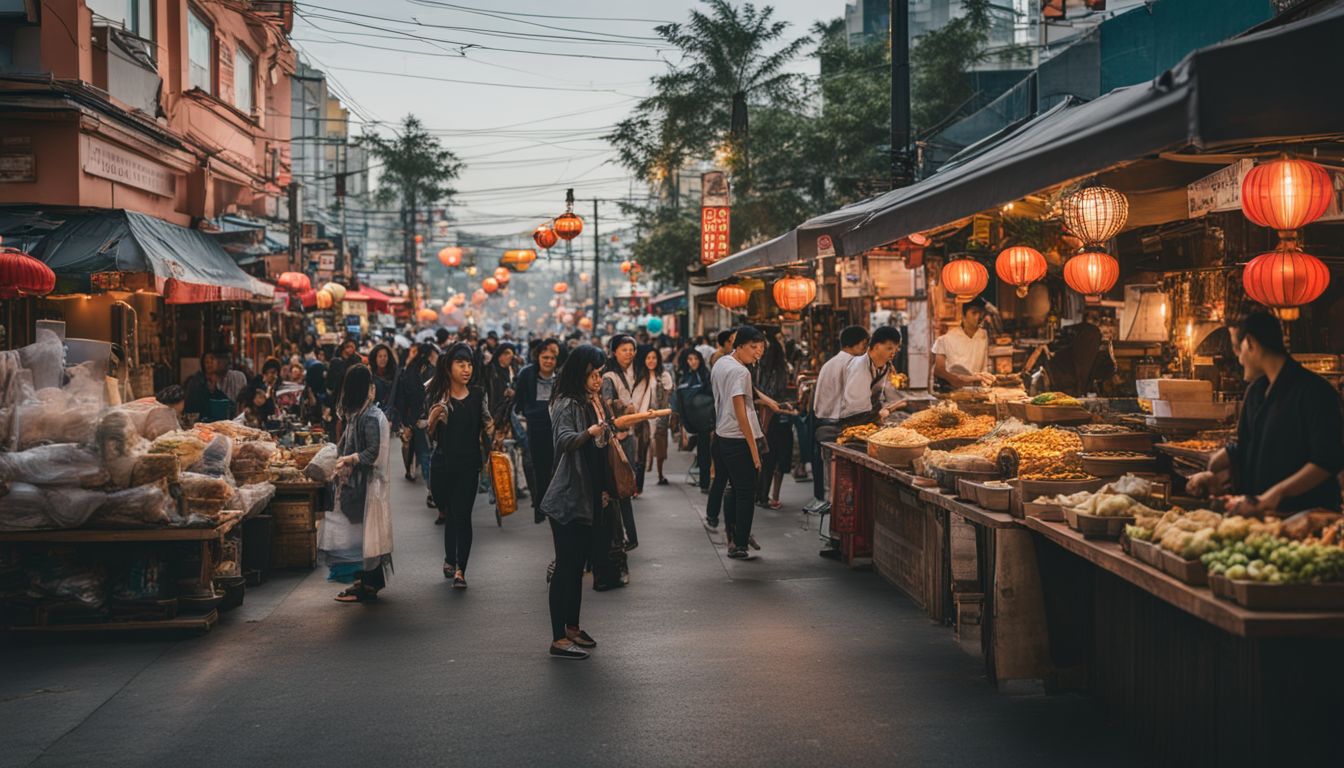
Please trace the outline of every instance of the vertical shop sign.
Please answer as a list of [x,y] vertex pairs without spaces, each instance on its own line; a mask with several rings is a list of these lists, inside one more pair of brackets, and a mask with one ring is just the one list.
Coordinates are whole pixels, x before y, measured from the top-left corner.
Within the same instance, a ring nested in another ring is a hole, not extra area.
[[702,201],[701,218],[701,260],[703,264],[708,265],[729,256],[730,213],[729,187],[724,171],[712,171],[702,174],[701,180]]

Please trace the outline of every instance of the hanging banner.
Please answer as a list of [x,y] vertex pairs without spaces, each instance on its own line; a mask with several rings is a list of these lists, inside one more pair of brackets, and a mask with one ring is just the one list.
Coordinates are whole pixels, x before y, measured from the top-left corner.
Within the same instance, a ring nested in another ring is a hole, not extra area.
[[1216,212],[1236,210],[1240,208],[1240,192],[1242,183],[1254,164],[1250,158],[1243,158],[1237,162],[1189,184],[1187,188],[1188,218],[1199,218],[1210,212]]
[[730,210],[727,206],[704,206],[701,212],[701,260],[703,264],[709,265],[729,255]]

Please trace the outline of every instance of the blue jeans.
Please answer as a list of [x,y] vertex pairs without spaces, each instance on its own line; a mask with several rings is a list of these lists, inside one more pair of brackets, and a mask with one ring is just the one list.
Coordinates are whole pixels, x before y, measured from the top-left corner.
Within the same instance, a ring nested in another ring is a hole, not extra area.
[[428,489],[430,478],[431,450],[429,444],[427,433],[423,428],[413,426],[411,444],[416,460],[420,467],[423,479]]

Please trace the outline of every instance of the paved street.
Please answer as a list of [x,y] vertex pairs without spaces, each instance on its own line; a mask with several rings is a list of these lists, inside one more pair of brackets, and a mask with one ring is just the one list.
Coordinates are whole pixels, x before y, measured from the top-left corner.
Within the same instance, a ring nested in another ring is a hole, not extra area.
[[583,624],[600,643],[592,660],[570,663],[549,658],[545,568],[551,554],[548,528],[532,524],[530,507],[496,528],[487,498],[478,498],[469,591],[456,593],[440,575],[442,529],[434,526],[420,485],[396,479],[396,572],[380,603],[339,605],[323,571],[279,576],[256,590],[209,635],[197,638],[7,642],[0,657],[0,765],[189,765],[196,766],[511,765],[1076,765],[1129,764],[1094,706],[1079,697],[1001,696],[985,681],[980,663],[879,577],[817,557],[817,529],[802,530],[798,510],[810,486],[785,480],[785,510],[757,512],[760,560],[732,562],[699,525],[704,496],[684,483],[686,460],[679,454],[670,463],[672,486],[651,486],[636,506],[642,546],[632,554],[631,588],[603,594],[584,591]]

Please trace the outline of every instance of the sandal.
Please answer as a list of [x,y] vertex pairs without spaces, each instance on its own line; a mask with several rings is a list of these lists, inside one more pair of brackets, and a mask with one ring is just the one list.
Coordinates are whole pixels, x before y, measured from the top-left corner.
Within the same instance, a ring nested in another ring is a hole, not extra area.
[[782,506],[782,502],[777,499],[773,499],[768,501],[767,505],[770,509],[775,510],[779,510]]
[[348,603],[365,602],[372,602],[378,600],[378,590],[367,588],[361,586],[357,587],[352,587],[339,593],[334,599],[338,602]]
[[446,562],[443,565],[443,574],[444,578],[449,579],[453,578],[456,572],[456,568],[454,564],[450,564]]

